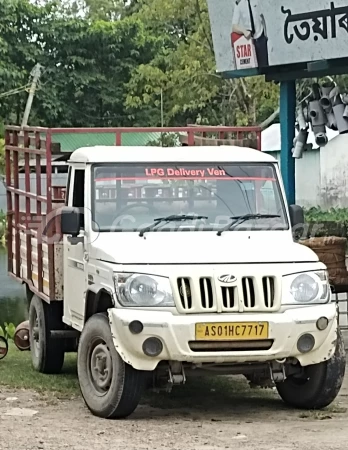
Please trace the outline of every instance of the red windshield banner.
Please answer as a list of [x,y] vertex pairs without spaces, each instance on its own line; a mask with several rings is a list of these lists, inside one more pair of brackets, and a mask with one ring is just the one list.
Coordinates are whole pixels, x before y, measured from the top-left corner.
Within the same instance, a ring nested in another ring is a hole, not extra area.
[[[247,171],[241,176],[228,173],[224,170],[219,168],[213,167],[183,168],[185,167],[146,167],[143,173],[138,173],[137,175],[125,174],[123,176],[107,177],[99,177],[94,181],[106,181],[119,180],[123,181],[140,180],[168,179],[175,180],[181,179],[182,180],[198,180],[202,179],[219,180],[241,180],[264,181],[275,181],[275,178],[271,177],[257,176],[249,176]],[[262,171],[260,171],[260,175],[262,175]]]
[[151,178],[156,177],[163,178],[161,177],[170,178],[185,178],[189,177],[198,178],[221,177],[225,177],[228,176],[225,171],[215,168],[198,168],[194,169],[186,168],[168,168],[145,168],[145,176]]

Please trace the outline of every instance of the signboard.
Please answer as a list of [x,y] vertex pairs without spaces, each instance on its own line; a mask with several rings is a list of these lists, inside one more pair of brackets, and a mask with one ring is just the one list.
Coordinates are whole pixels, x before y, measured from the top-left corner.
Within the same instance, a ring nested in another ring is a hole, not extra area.
[[271,68],[275,66],[343,58],[348,58],[348,0],[207,0],[212,32],[218,72],[224,72],[245,69],[254,69]]

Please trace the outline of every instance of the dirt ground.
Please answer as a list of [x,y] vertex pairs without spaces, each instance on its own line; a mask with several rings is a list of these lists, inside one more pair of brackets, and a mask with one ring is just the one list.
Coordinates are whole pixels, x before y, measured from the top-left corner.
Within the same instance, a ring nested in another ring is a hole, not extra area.
[[316,450],[320,449],[331,450],[347,449],[348,433],[348,377],[345,382],[338,399],[327,411],[315,412],[303,412],[286,408],[275,393],[259,394],[254,396],[253,389],[242,395],[228,395],[226,399],[212,389],[203,395],[203,400],[197,403],[194,398],[185,397],[184,406],[167,409],[165,403],[155,406],[141,405],[129,419],[122,421],[110,421],[99,419],[91,415],[80,398],[69,400],[59,400],[52,396],[45,396],[29,391],[16,391],[0,388],[0,450],[69,449],[73,450],[140,449],[235,449],[281,450],[296,449]]

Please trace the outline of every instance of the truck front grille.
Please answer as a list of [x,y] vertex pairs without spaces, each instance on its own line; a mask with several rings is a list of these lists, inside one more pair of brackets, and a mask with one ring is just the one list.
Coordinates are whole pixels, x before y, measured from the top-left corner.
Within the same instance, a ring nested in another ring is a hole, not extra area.
[[[199,290],[198,295],[200,303],[200,308],[206,311],[214,310],[215,302],[215,298],[212,281],[210,278],[205,277],[198,280],[199,286]],[[187,277],[178,278],[177,282],[181,304],[182,308],[186,311],[189,311],[193,309],[193,305],[194,289],[193,283],[191,279]]]
[[274,277],[263,277],[262,281],[263,285],[263,289],[264,301],[265,305],[267,308],[271,308],[274,306],[275,296],[275,281]]
[[207,278],[200,278],[199,282],[200,286],[200,291],[202,308],[206,310],[211,310],[214,306],[214,296],[211,279]]
[[235,287],[223,287],[225,286],[221,287],[222,298],[223,306],[226,309],[231,309],[235,307],[236,306],[237,292],[237,288]]
[[[245,307],[249,309],[255,308],[257,298],[256,294],[257,284],[252,277],[244,277],[242,280],[243,300]],[[275,281],[274,277],[267,276],[262,278],[262,303],[265,308],[271,308],[274,306],[275,296]]]
[[189,278],[178,278],[177,283],[178,287],[179,295],[181,302],[182,308],[187,311],[188,311],[192,309],[192,300],[191,287]]
[[246,277],[242,279],[242,286],[243,298],[244,304],[246,308],[254,308],[255,306],[256,299],[255,298],[255,294],[254,281],[251,277]]
[[240,278],[235,285],[229,286],[213,278],[207,277],[194,278],[188,277],[181,277],[177,278],[177,284],[179,303],[179,308],[182,312],[191,313],[218,312],[224,313],[229,312],[268,312],[277,311],[280,306],[280,284],[281,280],[276,277],[268,276],[255,277],[253,276],[246,276]]

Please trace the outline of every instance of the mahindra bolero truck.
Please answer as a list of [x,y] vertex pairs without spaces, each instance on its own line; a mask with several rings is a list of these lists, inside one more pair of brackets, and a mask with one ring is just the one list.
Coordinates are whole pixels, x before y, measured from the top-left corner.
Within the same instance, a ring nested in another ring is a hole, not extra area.
[[[219,147],[91,147],[78,149],[70,156],[65,206],[55,209],[55,221],[59,216],[61,239],[55,239],[51,253],[48,241],[39,242],[38,234],[26,235],[20,231],[13,238],[12,267],[28,288],[31,355],[34,368],[41,373],[57,373],[61,370],[66,352],[76,350],[79,383],[86,405],[94,415],[104,418],[125,418],[135,410],[145,389],[152,388],[170,389],[192,377],[242,374],[253,383],[275,387],[283,401],[292,407],[308,409],[324,408],[332,402],[340,391],[345,369],[345,351],[339,327],[336,304],[332,300],[327,270],[313,251],[296,240],[294,230],[304,225],[303,210],[294,204],[288,206],[277,160],[260,151],[226,145]],[[19,260],[14,251],[17,245],[25,255],[30,244],[31,264],[24,257]],[[55,268],[54,288],[49,289],[53,279],[45,275],[52,260]],[[44,274],[38,287],[39,273]]]

